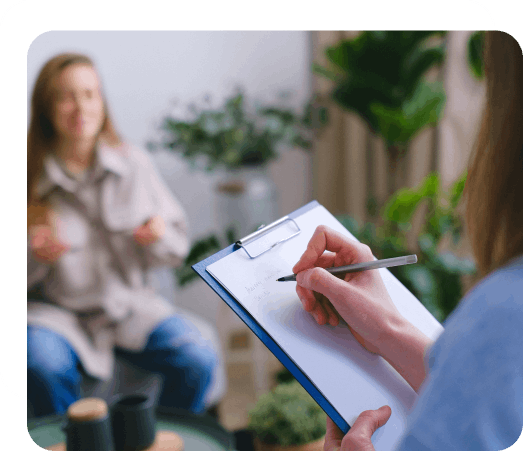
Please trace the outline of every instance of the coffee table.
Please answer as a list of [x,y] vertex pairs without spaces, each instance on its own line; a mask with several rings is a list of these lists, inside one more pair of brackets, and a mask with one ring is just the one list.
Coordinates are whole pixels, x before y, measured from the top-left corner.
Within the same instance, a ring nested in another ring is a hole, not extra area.
[[[211,417],[207,415],[196,415],[181,409],[159,407],[156,412],[157,420],[156,427],[157,431],[162,430],[172,431],[181,436],[184,441],[184,451],[235,451],[235,443],[234,434],[226,430]],[[31,437],[36,444],[43,448],[65,441],[65,435],[62,429],[64,418],[61,414],[28,420],[28,430]]]

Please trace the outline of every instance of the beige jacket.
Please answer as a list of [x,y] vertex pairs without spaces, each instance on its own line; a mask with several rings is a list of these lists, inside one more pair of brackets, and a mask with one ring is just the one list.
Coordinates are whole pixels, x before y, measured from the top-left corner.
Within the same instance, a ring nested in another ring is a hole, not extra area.
[[[39,194],[48,197],[59,219],[57,223],[57,235],[71,248],[52,265],[37,262],[33,257],[28,246],[28,291],[41,281],[48,302],[28,300],[28,324],[44,326],[64,336],[75,349],[87,373],[100,379],[109,379],[113,371],[115,346],[134,351],[142,351],[149,335],[158,323],[175,312],[173,305],[155,294],[148,280],[148,271],[155,266],[178,266],[187,254],[189,245],[186,233],[186,222],[184,212],[160,178],[147,153],[127,144],[116,149],[99,143],[93,168],[80,180],[69,175],[53,156],[48,156],[45,161],[43,175],[37,186]],[[132,236],[133,230],[158,214],[166,222],[166,232],[161,239],[146,248],[138,245]]]

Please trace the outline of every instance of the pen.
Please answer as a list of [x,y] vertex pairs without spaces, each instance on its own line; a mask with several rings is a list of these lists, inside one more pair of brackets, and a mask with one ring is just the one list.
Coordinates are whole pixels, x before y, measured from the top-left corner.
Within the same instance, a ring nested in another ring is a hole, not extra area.
[[[413,254],[411,255],[379,260],[372,261],[332,268],[325,268],[327,272],[336,276],[341,276],[353,272],[368,270],[412,264],[417,262],[417,256]],[[296,281],[296,273],[276,280],[280,282],[291,281]]]

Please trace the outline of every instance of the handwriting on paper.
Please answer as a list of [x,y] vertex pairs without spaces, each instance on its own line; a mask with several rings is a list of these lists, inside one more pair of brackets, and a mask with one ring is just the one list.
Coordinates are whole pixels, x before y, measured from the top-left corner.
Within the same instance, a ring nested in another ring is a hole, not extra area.
[[252,284],[245,287],[247,294],[250,294],[262,287],[270,280],[275,280],[282,272],[282,270],[278,268],[273,268],[268,271],[264,271],[262,277],[258,280]]
[[270,293],[268,290],[264,290],[264,291],[254,296],[252,299],[255,302],[259,302],[265,299]]

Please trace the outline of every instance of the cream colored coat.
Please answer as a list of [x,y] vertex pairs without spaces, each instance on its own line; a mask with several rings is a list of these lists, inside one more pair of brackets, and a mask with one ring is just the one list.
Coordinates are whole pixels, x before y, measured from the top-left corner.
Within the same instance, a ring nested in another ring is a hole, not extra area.
[[[147,277],[148,271],[155,266],[175,266],[181,263],[188,251],[185,216],[182,208],[159,177],[147,153],[129,145],[124,145],[117,149],[101,144],[97,146],[94,166],[82,181],[69,176],[54,157],[48,156],[45,161],[43,175],[37,187],[39,194],[47,196],[59,219],[57,223],[58,235],[71,248],[53,264],[40,263],[34,259],[28,247],[28,290],[42,281],[47,302],[28,300],[28,324],[44,326],[64,336],[76,351],[87,373],[99,379],[109,379],[113,372],[115,346],[134,351],[142,350],[155,326],[175,312],[173,305],[155,294]],[[159,214],[167,224],[164,236],[150,246],[142,247],[134,241],[132,230]]]

